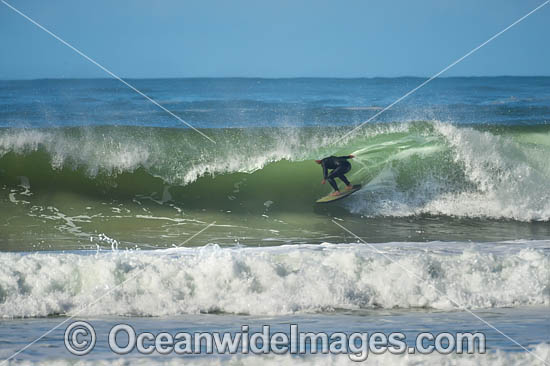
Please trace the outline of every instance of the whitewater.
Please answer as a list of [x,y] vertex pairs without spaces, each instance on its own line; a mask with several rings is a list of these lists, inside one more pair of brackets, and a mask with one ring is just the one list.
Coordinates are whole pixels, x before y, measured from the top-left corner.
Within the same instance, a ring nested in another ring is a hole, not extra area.
[[430,243],[346,244],[297,245],[262,248],[222,248],[216,245],[194,248],[179,248],[151,251],[122,251],[66,253],[1,253],[0,258],[0,287],[2,291],[0,313],[4,317],[38,317],[64,314],[71,315],[78,311],[78,315],[163,316],[206,313],[270,315],[369,309],[423,308],[445,310],[510,307],[536,305],[550,305],[550,241],[526,242],[511,242],[476,244],[434,242]]

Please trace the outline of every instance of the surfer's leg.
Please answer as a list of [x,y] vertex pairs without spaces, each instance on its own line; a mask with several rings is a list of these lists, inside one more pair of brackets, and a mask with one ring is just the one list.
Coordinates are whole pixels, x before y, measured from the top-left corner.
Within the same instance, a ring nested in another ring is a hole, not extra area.
[[344,182],[346,186],[350,186],[351,184],[344,174],[341,174],[337,177]]
[[342,174],[337,177],[344,182],[346,186],[346,190],[348,191],[353,189],[353,186],[345,176],[346,175]]
[[339,190],[336,182],[335,179],[337,177],[341,174],[341,170],[340,167],[338,167],[332,171],[328,176],[327,179],[332,187],[336,192],[339,192]]
[[336,175],[346,186],[346,190],[350,190],[354,188],[344,174],[350,171],[351,169],[351,164],[347,163],[340,166],[332,173],[334,173],[338,174]]
[[337,184],[334,178],[333,176],[332,178],[332,173],[331,176],[330,174],[328,178],[327,176],[327,179],[329,183],[335,191],[339,191]]

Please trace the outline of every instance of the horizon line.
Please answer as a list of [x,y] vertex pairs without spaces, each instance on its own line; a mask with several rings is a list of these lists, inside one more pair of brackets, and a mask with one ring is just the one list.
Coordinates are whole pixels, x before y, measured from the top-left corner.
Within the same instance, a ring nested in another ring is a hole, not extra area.
[[[352,76],[348,77],[342,76],[292,76],[274,77],[252,76],[186,76],[152,77],[123,77],[127,80],[165,80],[188,79],[250,79],[273,80],[311,79],[328,79],[341,80],[396,79],[424,79],[429,77],[427,76],[402,75],[404,76]],[[58,80],[114,80],[113,78],[105,77],[43,77],[39,78],[24,78],[4,79],[0,78],[0,81],[35,81]],[[437,79],[481,78],[548,78],[550,75],[504,75],[474,75],[448,76],[440,77]]]

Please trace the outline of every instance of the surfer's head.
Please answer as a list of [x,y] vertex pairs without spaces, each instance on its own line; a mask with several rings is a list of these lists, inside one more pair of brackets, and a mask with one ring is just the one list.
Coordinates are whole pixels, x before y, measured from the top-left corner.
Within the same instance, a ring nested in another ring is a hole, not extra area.
[[322,162],[322,160],[316,160],[314,161],[318,164],[321,164]]

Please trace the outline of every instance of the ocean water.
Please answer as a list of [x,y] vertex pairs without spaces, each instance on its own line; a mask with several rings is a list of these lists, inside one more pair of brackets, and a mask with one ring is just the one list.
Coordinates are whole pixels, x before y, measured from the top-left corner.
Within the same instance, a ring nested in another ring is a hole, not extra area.
[[[498,77],[494,78],[444,78],[436,80],[346,138],[341,137],[424,80],[416,78],[337,79],[189,79],[129,80],[132,84],[213,139],[214,144],[113,79],[0,81],[0,356],[5,358],[70,316],[89,321],[106,334],[109,327],[120,321],[148,330],[187,329],[236,331],[243,324],[280,326],[294,322],[309,330],[344,331],[486,331],[488,355],[385,355],[369,358],[372,364],[535,364],[550,354],[550,77]],[[76,359],[64,347],[62,326],[9,362],[15,364],[122,364],[179,363],[181,359],[156,355],[142,360],[135,353],[121,358],[110,352],[103,338],[89,355]],[[330,205],[314,205],[314,201],[331,190],[321,184],[321,170],[313,160],[329,155],[355,155],[348,178],[364,187],[349,198]],[[224,357],[192,357],[196,364],[299,364],[348,364],[348,357],[309,355],[294,357],[236,355]],[[539,360],[463,309],[473,311],[539,356]]]

